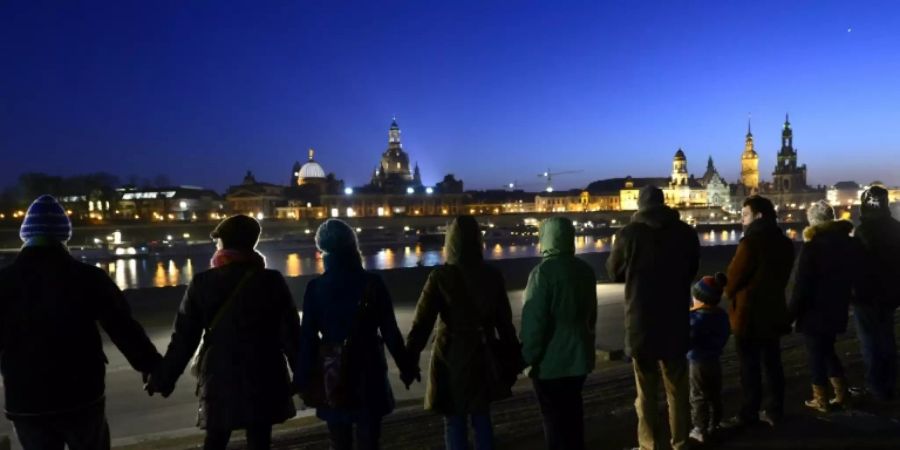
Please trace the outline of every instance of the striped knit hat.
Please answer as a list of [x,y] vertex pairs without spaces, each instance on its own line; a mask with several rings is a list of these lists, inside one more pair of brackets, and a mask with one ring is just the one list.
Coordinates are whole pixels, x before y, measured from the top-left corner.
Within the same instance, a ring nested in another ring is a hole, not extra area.
[[727,282],[727,277],[722,273],[717,273],[713,276],[705,276],[693,285],[691,291],[693,298],[709,305],[717,305],[721,300],[724,288]]
[[35,200],[28,209],[20,229],[20,237],[24,243],[33,238],[42,237],[53,239],[62,242],[68,241],[72,235],[72,226],[70,220],[65,211],[55,198],[49,195],[42,195]]

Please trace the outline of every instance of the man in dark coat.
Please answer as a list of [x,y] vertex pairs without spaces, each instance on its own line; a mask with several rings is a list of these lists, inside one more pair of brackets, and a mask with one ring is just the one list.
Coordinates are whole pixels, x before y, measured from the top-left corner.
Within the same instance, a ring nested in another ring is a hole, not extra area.
[[619,231],[607,264],[608,275],[616,282],[625,282],[626,351],[632,356],[638,395],[636,409],[639,421],[638,438],[641,448],[658,448],[663,445],[659,440],[662,427],[658,422],[657,388],[661,369],[670,413],[671,444],[676,450],[687,448],[690,429],[689,382],[686,355],[690,345],[690,328],[691,284],[699,266],[699,241],[696,231],[680,219],[678,212],[664,205],[663,191],[653,186],[646,186],[639,192],[639,209],[632,218],[632,222]]
[[[834,349],[836,334],[846,332],[849,306],[854,287],[859,286],[860,267],[862,262],[862,251],[860,245],[849,236],[853,230],[852,222],[842,220],[835,220],[833,208],[823,199],[810,205],[807,214],[810,225],[803,232],[804,243],[800,251],[795,271],[793,288],[789,303],[789,310],[796,323],[795,329],[804,335],[812,378],[813,398],[804,404],[821,412],[826,412],[832,403],[844,406],[849,399],[842,365]],[[827,388],[829,380],[834,390],[835,397],[833,402],[829,402]]]
[[862,288],[857,294],[854,312],[862,352],[866,366],[866,387],[877,399],[888,401],[894,399],[897,374],[897,355],[894,326],[894,313],[900,302],[900,230],[900,223],[892,217],[889,202],[888,192],[880,186],[873,186],[864,192],[861,199],[861,222],[853,235],[863,248],[864,270]]
[[768,199],[758,196],[750,196],[743,202],[742,219],[745,231],[727,271],[728,283],[725,293],[730,302],[729,315],[739,360],[741,384],[743,397],[741,411],[730,425],[741,426],[759,423],[759,411],[762,404],[762,365],[765,366],[769,394],[766,401],[764,419],[772,426],[783,417],[784,377],[780,349],[780,337],[790,331],[790,322],[786,302],[785,290],[792,270],[794,257],[794,246],[778,226],[774,206]]
[[197,426],[206,430],[204,450],[225,449],[233,430],[246,429],[248,449],[269,449],[272,425],[293,417],[296,411],[292,399],[293,391],[285,358],[295,367],[300,339],[299,316],[286,282],[278,271],[266,269],[264,257],[254,250],[261,231],[259,223],[249,216],[237,215],[223,220],[211,235],[219,244],[211,262],[212,268],[194,276],[186,291],[175,320],[171,341],[160,369],[153,374],[147,390],[168,396],[203,338],[198,360],[197,394],[200,402]]
[[110,438],[105,413],[105,357],[101,338],[96,323],[100,324],[134,369],[144,374],[152,372],[159,363],[160,355],[139,324],[132,318],[129,305],[121,291],[101,269],[76,261],[68,252],[65,243],[71,238],[72,228],[65,211],[53,197],[44,195],[35,200],[27,212],[20,231],[24,246],[12,264],[0,271],[0,359],[6,398],[6,412],[24,449],[70,448],[81,449],[110,449]]

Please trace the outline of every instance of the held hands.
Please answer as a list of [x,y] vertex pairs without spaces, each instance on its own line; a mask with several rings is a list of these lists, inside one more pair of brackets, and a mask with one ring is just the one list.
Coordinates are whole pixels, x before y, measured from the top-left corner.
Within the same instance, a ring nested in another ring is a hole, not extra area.
[[143,373],[142,378],[144,382],[143,390],[150,396],[152,396],[158,392],[164,398],[168,398],[171,393],[172,393],[172,389],[165,389],[159,386],[158,379],[159,378],[149,373]]
[[414,381],[421,382],[421,371],[419,367],[415,365],[414,369],[408,369],[400,372],[400,376],[401,380],[408,391]]

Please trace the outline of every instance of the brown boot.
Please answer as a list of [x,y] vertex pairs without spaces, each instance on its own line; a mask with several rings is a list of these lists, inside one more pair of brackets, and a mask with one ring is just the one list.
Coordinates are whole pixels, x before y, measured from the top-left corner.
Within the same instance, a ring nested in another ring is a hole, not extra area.
[[830,407],[827,397],[827,387],[823,385],[812,385],[813,397],[812,399],[805,401],[805,405],[820,412],[828,412]]
[[850,404],[850,397],[847,383],[845,378],[841,377],[833,377],[828,379],[834,391],[834,397],[830,402],[830,404],[844,408],[849,408]]

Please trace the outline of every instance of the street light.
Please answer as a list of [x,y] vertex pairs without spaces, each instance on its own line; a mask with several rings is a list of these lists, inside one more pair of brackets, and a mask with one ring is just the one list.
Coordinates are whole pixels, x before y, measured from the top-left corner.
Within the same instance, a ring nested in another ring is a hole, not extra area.
[[414,192],[414,188],[412,187],[407,187],[406,192],[408,194],[413,194]]
[[433,194],[434,191],[432,187],[427,187],[426,190],[426,194]]
[[346,195],[352,195],[354,191],[353,192],[353,188],[349,187],[348,187],[344,189],[345,196]]

